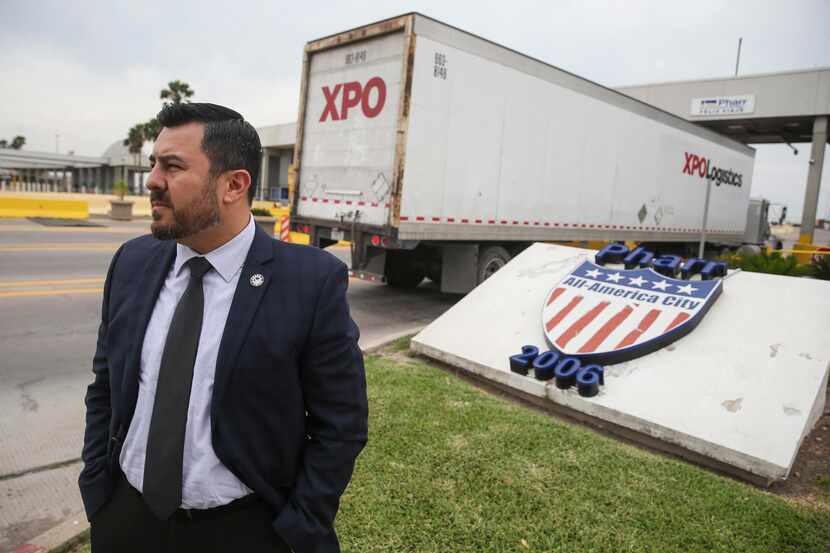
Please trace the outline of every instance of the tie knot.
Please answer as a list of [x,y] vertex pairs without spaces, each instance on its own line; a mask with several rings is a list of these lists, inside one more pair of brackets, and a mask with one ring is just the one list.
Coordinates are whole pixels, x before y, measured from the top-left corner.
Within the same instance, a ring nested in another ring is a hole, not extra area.
[[209,261],[204,257],[193,257],[186,263],[189,268],[191,278],[201,279],[212,267]]

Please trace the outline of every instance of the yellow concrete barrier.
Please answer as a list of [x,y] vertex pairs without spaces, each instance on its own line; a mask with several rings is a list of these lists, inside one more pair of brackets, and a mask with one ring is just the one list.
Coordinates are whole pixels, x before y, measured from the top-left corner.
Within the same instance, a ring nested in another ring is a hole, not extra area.
[[89,207],[87,201],[12,197],[0,197],[0,217],[13,218],[38,217],[64,219],[87,219],[89,215]]
[[[97,215],[104,216],[109,214],[110,208],[110,200],[119,199],[116,195],[103,194],[81,193],[54,192],[50,193],[38,192],[7,192],[0,192],[0,198],[22,198],[40,200],[56,200],[65,201],[69,200],[86,202],[88,206],[88,213],[91,215]],[[124,200],[133,201],[133,217],[151,216],[151,209],[148,195],[142,196],[125,196]]]
[[[253,207],[261,207],[269,210],[272,216],[276,218],[276,224],[275,231],[278,236],[279,230],[279,225],[280,221],[283,216],[290,216],[290,208],[282,206],[266,205],[271,203],[255,201]],[[290,239],[291,243],[308,245],[310,242],[310,238],[308,234],[291,231],[290,234]],[[342,247],[346,247],[350,245],[350,242],[346,241],[339,241],[337,246]]]
[[812,256],[816,248],[811,242],[812,235],[806,234],[801,234],[798,242],[793,245],[793,249],[797,253],[793,253],[799,264],[807,264],[811,262]]
[[[275,231],[278,236],[280,222],[283,216],[290,216],[290,208],[286,207],[279,206],[275,207],[271,207],[270,210],[271,214],[277,219]],[[310,237],[306,234],[292,231],[290,234],[290,243],[309,245],[310,241]]]

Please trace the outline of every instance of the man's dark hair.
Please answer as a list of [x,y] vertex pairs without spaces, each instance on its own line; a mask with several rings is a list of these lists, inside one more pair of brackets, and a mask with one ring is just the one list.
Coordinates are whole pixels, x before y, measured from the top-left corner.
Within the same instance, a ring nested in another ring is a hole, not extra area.
[[250,174],[252,182],[248,192],[249,203],[252,203],[256,190],[260,168],[262,148],[258,134],[252,125],[244,120],[243,116],[234,110],[219,105],[208,103],[181,103],[177,104],[166,104],[158,114],[157,118],[162,127],[175,127],[194,122],[203,123],[205,127],[201,147],[210,162],[210,170],[212,178],[228,170],[246,169]]

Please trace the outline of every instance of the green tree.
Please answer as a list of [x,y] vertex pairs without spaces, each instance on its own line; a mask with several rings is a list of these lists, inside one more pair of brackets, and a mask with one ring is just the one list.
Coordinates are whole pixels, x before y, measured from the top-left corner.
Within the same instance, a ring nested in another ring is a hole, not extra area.
[[164,100],[170,99],[173,104],[179,104],[183,102],[188,102],[190,97],[194,96],[194,92],[187,83],[179,80],[169,81],[168,88],[160,90],[160,98]]
[[0,148],[8,148],[12,149],[19,150],[25,145],[26,139],[22,135],[18,135],[13,138],[11,142],[4,139],[0,139]]
[[135,160],[135,164],[139,166],[139,159],[144,143],[147,138],[145,132],[145,124],[139,123],[130,128],[127,138],[124,139],[123,144],[128,147],[128,151],[133,154]]
[[161,130],[161,126],[157,118],[154,117],[150,120],[144,124],[144,132],[145,140],[151,141],[155,141],[157,137]]
[[[145,122],[137,124],[130,128],[123,143],[134,156],[139,156],[144,143],[148,141],[155,141],[161,130],[161,125],[155,117]],[[160,99],[169,101],[174,104],[186,103],[195,93],[188,83],[178,80],[173,80],[168,83],[168,87],[160,91]]]

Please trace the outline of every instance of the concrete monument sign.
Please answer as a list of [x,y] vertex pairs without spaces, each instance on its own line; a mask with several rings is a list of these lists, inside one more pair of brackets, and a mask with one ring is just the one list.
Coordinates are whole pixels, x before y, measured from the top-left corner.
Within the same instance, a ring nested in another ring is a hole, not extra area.
[[[624,259],[623,247],[608,259],[595,259],[596,251],[546,244],[534,244],[412,339],[412,349],[581,419],[757,482],[767,483],[787,477],[800,445],[823,411],[830,358],[830,282],[734,271],[723,278],[723,267],[701,261],[685,263],[686,272],[674,275],[681,267],[677,258],[652,259],[636,249],[637,259]],[[613,262],[627,265],[615,269]]]

